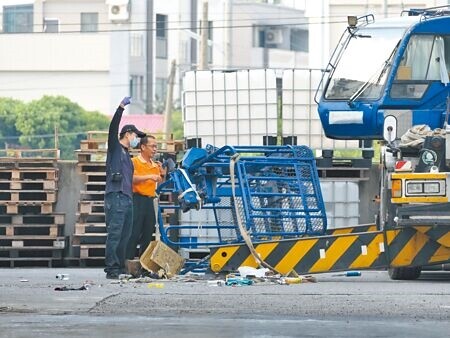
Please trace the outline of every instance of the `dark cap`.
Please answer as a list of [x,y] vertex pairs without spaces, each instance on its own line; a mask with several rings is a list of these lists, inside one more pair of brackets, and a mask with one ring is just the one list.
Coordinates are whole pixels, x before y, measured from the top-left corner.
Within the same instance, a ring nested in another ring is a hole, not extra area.
[[143,132],[138,130],[134,125],[128,124],[130,125],[124,125],[121,130],[120,133],[121,135],[126,133],[127,132],[132,132],[136,133],[138,137],[142,138],[142,137],[146,136],[146,133]]

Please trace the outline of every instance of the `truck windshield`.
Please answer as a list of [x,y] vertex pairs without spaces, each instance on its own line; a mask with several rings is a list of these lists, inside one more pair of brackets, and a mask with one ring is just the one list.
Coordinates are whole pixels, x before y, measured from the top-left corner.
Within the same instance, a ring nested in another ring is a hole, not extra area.
[[359,98],[372,99],[378,98],[384,85],[390,64],[390,59],[396,46],[403,35],[405,29],[395,28],[382,28],[372,29],[366,28],[358,30],[350,40],[340,60],[331,76],[325,95],[325,99],[347,100]]

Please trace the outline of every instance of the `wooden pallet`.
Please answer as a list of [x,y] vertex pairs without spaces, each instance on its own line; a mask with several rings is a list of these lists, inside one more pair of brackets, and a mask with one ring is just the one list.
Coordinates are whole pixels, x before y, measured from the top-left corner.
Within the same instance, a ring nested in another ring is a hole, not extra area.
[[[108,132],[104,131],[88,131],[87,134],[86,140],[82,140],[80,143],[80,151],[90,151],[102,149],[106,149],[107,147]],[[172,136],[168,139],[164,139],[165,135],[161,133],[151,133],[155,137],[160,149],[157,151],[166,152],[173,152],[171,153],[182,151],[184,150],[184,140],[173,140]]]
[[88,234],[78,235],[74,235],[72,241],[72,245],[76,246],[85,245],[105,245],[106,243],[107,234],[105,233],[90,233]]
[[0,267],[24,267],[43,266],[52,267],[56,265],[60,266],[62,262],[64,248],[51,246],[35,246],[13,247],[8,247],[0,246]]
[[101,173],[105,174],[106,172],[106,163],[104,162],[89,162],[85,163],[78,163],[77,168],[78,174],[83,175],[87,173]]
[[22,169],[14,168],[0,168],[0,180],[5,180],[9,181],[18,180],[58,180],[58,168],[20,168]]
[[46,202],[52,202],[52,203],[56,202],[56,191],[52,190],[43,191],[23,190],[18,191],[16,190],[5,190],[0,192],[0,201],[7,202],[35,202],[39,201]]
[[87,172],[83,174],[84,181],[85,183],[92,182],[92,183],[97,182],[106,182],[106,172]]
[[8,247],[4,247],[0,246],[0,258],[2,261],[19,260],[24,261],[28,260],[41,259],[49,260],[62,259],[63,255],[64,248],[60,248],[52,246],[31,246],[15,248]]
[[26,225],[30,226],[40,224],[55,225],[53,224],[59,225],[59,224],[63,225],[65,222],[65,214],[59,214],[53,213],[55,214],[43,215],[0,215],[0,224],[7,225]]
[[5,268],[9,268],[32,267],[46,267],[50,268],[57,267],[63,267],[63,262],[62,257],[51,258],[43,257],[24,257],[8,258],[4,258],[0,257],[0,267]]
[[74,236],[77,235],[84,235],[84,234],[88,235],[92,233],[99,233],[106,234],[106,224],[104,223],[76,223],[75,226],[75,232]]
[[81,245],[73,245],[73,250],[75,254],[75,256],[80,258],[81,259],[103,259],[104,261],[105,253],[105,245],[103,244],[85,244]]
[[85,190],[91,192],[100,192],[104,193],[106,185],[106,182],[86,182],[85,185]]
[[106,160],[106,152],[94,152],[96,153],[90,152],[80,151],[76,151],[78,162],[84,163],[97,162],[103,162],[103,164]]
[[88,223],[86,224],[93,223],[105,223],[105,213],[103,212],[98,212],[100,213],[81,214],[77,213],[77,218],[79,223]]
[[14,237],[15,236],[44,236],[54,238],[61,237],[64,233],[63,229],[65,225],[61,224],[33,224],[19,225],[0,225],[0,236]]
[[35,191],[50,190],[56,190],[57,185],[55,180],[14,180],[6,181],[0,180],[0,190],[24,190]]
[[2,212],[8,214],[19,214],[23,215],[32,214],[50,214],[53,212],[54,204],[53,202],[6,202],[3,210],[1,204],[5,201],[0,201],[0,213]]
[[104,213],[104,201],[83,201],[83,200],[79,202],[79,214],[82,215],[96,214],[100,213]]
[[334,167],[330,168],[317,168],[319,178],[324,179],[328,179],[336,181],[340,179],[347,181],[351,180],[360,181],[364,181],[369,180],[369,169],[365,168],[338,167]]
[[64,237],[43,236],[33,235],[28,236],[18,235],[12,236],[0,236],[0,248],[5,248],[26,249],[30,247],[51,247],[59,249],[65,248],[65,241]]
[[80,194],[80,200],[85,201],[95,201],[99,202],[100,201],[104,201],[104,191],[81,191]]
[[26,160],[55,161],[59,158],[59,149],[14,149],[0,149],[0,160],[10,160],[22,161]]

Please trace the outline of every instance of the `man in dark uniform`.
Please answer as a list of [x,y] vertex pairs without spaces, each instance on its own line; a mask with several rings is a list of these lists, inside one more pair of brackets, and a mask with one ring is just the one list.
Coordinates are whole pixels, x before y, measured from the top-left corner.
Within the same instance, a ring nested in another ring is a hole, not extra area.
[[125,261],[126,247],[130,237],[132,228],[132,188],[133,166],[129,152],[129,148],[136,147],[139,142],[138,137],[142,137],[146,134],[137,129],[134,125],[126,125],[120,130],[119,139],[117,138],[119,126],[125,106],[131,102],[129,97],[125,97],[121,102],[114,115],[110,124],[108,138],[108,147],[106,165],[105,210],[105,214],[107,233],[105,260],[105,266],[106,278],[111,279],[118,279],[120,274],[124,272],[125,268]]

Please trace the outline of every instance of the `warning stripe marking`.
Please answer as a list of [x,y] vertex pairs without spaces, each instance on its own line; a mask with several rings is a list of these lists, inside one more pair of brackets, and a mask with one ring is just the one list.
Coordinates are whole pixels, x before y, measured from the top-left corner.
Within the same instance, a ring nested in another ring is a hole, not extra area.
[[348,269],[349,267],[358,257],[367,255],[367,246],[373,239],[377,235],[374,233],[372,234],[363,234],[357,235],[357,240],[353,243],[343,252],[341,256],[334,264],[331,269],[334,270],[339,270]]
[[234,254],[238,251],[239,247],[240,246],[231,246],[229,247],[221,247],[211,258],[211,269],[216,272],[222,270],[226,264]]
[[450,249],[446,247],[442,246],[440,246],[429,260],[430,263],[432,263],[449,260],[450,258]]
[[293,270],[298,263],[298,262],[302,260],[305,256],[318,241],[318,238],[313,240],[309,240],[299,241],[294,244],[287,253],[283,257],[278,264],[275,265],[275,269],[281,273],[286,274]]
[[[324,236],[305,238],[293,240],[285,240],[255,244],[255,249],[261,258],[282,274],[286,274],[294,270],[298,273],[312,273],[334,271],[349,269],[358,269],[393,266],[423,265],[448,261],[450,257],[450,248],[443,246],[442,243],[436,242],[436,236],[445,243],[450,240],[450,231],[443,231],[442,227],[418,226],[413,228],[405,228],[394,230],[363,232],[358,232],[363,227],[355,227],[335,230]],[[230,245],[216,248],[212,248],[211,267],[213,271],[228,271],[235,270],[240,266],[258,267],[257,263],[246,245]],[[376,229],[375,225],[369,228]]]
[[445,247],[450,247],[450,227],[448,226],[439,226],[435,227],[431,226],[416,226],[413,228],[420,232],[425,234],[442,245],[447,246]]
[[384,239],[381,233],[377,235],[374,238],[367,247],[367,255],[361,255],[357,257],[349,267],[351,269],[356,269],[366,267],[371,267],[380,255],[383,254],[380,250],[380,243],[382,243]]
[[[404,229],[401,236],[398,242],[402,242],[402,244],[392,250],[390,245],[391,263],[392,266],[406,266],[411,264],[417,255],[429,239],[430,238],[419,232],[411,231],[405,231],[409,229]],[[393,251],[398,251],[394,256]],[[392,246],[398,244],[393,242]]]
[[[255,248],[256,251],[261,259],[265,261],[267,257],[279,244],[280,243],[274,242],[272,243],[266,243],[258,244]],[[251,254],[247,256],[247,258],[242,262],[241,266],[259,267],[258,266],[258,264],[252,254]]]
[[348,236],[337,238],[331,246],[326,249],[326,254],[325,258],[318,260],[311,268],[308,272],[314,272],[329,271],[331,268],[342,255],[351,245],[354,242],[358,239],[357,235],[353,236]]

